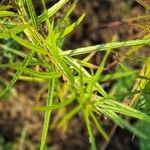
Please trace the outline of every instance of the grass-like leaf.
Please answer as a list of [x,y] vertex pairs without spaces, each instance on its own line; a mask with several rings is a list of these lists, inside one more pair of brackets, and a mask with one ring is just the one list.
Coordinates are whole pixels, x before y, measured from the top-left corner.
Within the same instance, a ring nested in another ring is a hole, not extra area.
[[116,113],[120,113],[123,114],[127,116],[133,117],[139,119],[148,123],[150,123],[150,117],[147,115],[139,111],[128,106],[123,104],[116,101],[110,100],[104,100],[104,102],[99,102],[95,105],[98,110],[102,109],[100,108],[113,111]]
[[96,145],[95,138],[93,134],[93,132],[91,126],[90,119],[89,118],[89,114],[87,110],[85,110],[84,113],[84,118],[86,123],[87,129],[89,136],[89,141],[91,145],[91,149],[93,150],[97,150]]
[[29,14],[31,18],[32,24],[37,31],[37,18],[35,10],[33,4],[32,0],[26,0],[26,2],[29,12]]
[[[44,146],[45,148],[46,139],[48,131],[50,119],[51,113],[50,109],[49,111],[47,111],[45,112],[44,121],[42,133],[41,142],[40,146],[40,150],[44,150],[45,149]],[[48,89],[48,95],[46,103],[46,106],[52,106],[53,102],[53,99],[55,87],[55,81],[54,79],[50,80],[52,79],[49,80]]]
[[2,11],[9,9],[13,7],[11,5],[7,5],[5,6],[0,6],[0,11],[1,11],[4,10]]
[[62,127],[67,124],[69,120],[73,118],[76,114],[80,112],[82,108],[82,105],[78,105],[75,107],[63,117],[63,119],[59,122],[58,127]]
[[97,119],[93,112],[91,111],[90,110],[90,115],[94,122],[98,130],[102,135],[104,137],[107,142],[109,138],[109,137],[105,131],[100,124],[100,123]]
[[[80,72],[78,73],[82,72],[82,75],[85,77],[91,78],[91,75],[82,67],[81,66],[76,60],[70,57],[66,56],[65,55],[64,59],[68,64],[78,72]],[[96,88],[99,93],[105,97],[106,95],[107,97],[107,94],[101,85],[96,82],[95,85]]]
[[134,40],[119,42],[114,42],[103,44],[92,46],[83,47],[82,49],[82,47],[80,48],[69,50],[62,52],[62,55],[74,56],[84,54],[90,53],[96,51],[100,51],[98,52],[106,50],[110,48],[112,49],[117,48],[123,48],[135,46],[139,46],[142,45],[140,46],[150,45],[150,39],[144,39],[142,40]]
[[45,11],[42,15],[41,14],[38,18],[38,23],[42,22],[46,20],[47,16],[50,17],[54,15],[58,10],[62,8],[62,6],[63,6],[70,0],[59,0],[59,2],[58,2],[53,6],[47,10],[47,14],[48,13],[47,15]]
[[19,15],[15,13],[10,11],[0,11],[0,17],[15,16],[17,16]]
[[149,11],[150,11],[150,6],[145,2],[143,1],[145,0],[136,0],[137,2],[143,6]]
[[0,47],[4,49],[3,50],[11,53],[21,57],[24,58],[25,58],[26,54],[23,52],[15,49],[2,44],[0,44]]
[[[10,91],[10,89],[15,83],[21,74],[22,74],[23,70],[24,69],[19,69],[21,70],[17,70],[17,71],[14,75],[13,79],[12,79],[4,90],[0,93],[0,97],[2,97],[9,89]],[[22,63],[22,68],[25,68],[28,64],[32,58],[34,54],[34,53],[32,50],[27,56]]]
[[69,26],[64,29],[64,31],[58,33],[56,36],[60,38],[63,38],[75,29],[81,22],[85,16],[85,14],[83,14],[83,16],[82,14],[80,18],[79,16],[79,19],[75,22]]
[[45,54],[46,54],[46,51],[42,48],[41,47],[27,41],[26,41],[19,37],[15,35],[11,35],[12,38],[21,45],[25,47],[38,53]]
[[60,29],[62,24],[64,26],[65,23],[68,19],[71,14],[75,8],[77,4],[78,0],[75,0],[72,5],[71,5],[67,11],[63,16],[64,17],[60,18],[60,20],[58,20],[58,22],[54,28],[55,32],[57,32],[55,31],[59,32],[59,27]]
[[123,128],[125,127],[126,128],[132,132],[136,135],[145,139],[147,139],[147,135],[146,137],[145,134],[144,134],[137,129],[131,125],[126,121],[125,122],[122,118],[121,120],[121,116],[120,118],[117,114],[110,110],[107,110],[101,109],[102,114],[103,113],[112,120],[118,125]]
[[17,26],[13,28],[9,29],[5,29],[4,31],[0,32],[0,39],[2,39],[7,38],[5,39],[10,38],[11,38],[11,35],[15,34],[13,35],[20,33],[24,30],[26,26],[24,25],[20,25],[18,26]]
[[57,104],[53,104],[52,106],[42,106],[44,107],[40,106],[37,106],[33,107],[33,110],[36,111],[51,111],[63,108],[64,107],[65,107],[73,102],[75,98],[75,95],[71,96],[70,98],[66,99],[64,99],[66,100],[62,102]]

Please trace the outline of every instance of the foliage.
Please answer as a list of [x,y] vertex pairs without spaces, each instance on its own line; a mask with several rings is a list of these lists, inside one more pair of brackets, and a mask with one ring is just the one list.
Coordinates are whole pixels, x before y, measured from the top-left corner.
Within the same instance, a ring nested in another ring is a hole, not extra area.
[[[23,58],[18,62],[0,64],[0,68],[9,68],[16,70],[11,81],[7,85],[5,89],[0,94],[0,98],[10,90],[17,80],[26,80],[30,82],[34,80],[45,83],[47,86],[48,91],[46,103],[46,106],[34,106],[33,111],[44,111],[45,115],[41,139],[40,150],[43,150],[45,146],[48,129],[51,122],[51,113],[56,110],[60,111],[65,108],[65,113],[60,116],[61,120],[55,122],[55,126],[62,127],[66,125],[74,116],[81,112],[83,115],[89,136],[89,141],[93,150],[96,150],[96,145],[92,127],[92,122],[97,129],[103,136],[106,140],[109,140],[109,135],[103,128],[99,119],[99,117],[104,115],[110,119],[116,124],[123,128],[127,128],[135,134],[143,138],[148,138],[143,132],[130,124],[126,119],[128,117],[132,117],[148,124],[150,124],[150,117],[144,112],[129,106],[135,106],[140,102],[139,98],[141,95],[141,90],[145,97],[147,88],[147,80],[149,81],[150,76],[147,76],[150,67],[148,61],[149,58],[138,58],[134,57],[134,53],[142,47],[146,45],[150,45],[150,38],[145,36],[143,39],[134,40],[119,42],[113,42],[108,43],[69,50],[64,51],[62,47],[64,38],[70,34],[81,22],[84,18],[86,14],[82,14],[74,23],[69,24],[69,18],[78,1],[74,1],[66,12],[63,17],[56,20],[54,15],[70,0],[60,0],[54,5],[51,8],[47,9],[44,0],[40,0],[43,6],[43,13],[37,17],[32,0],[17,0],[15,6],[18,11],[14,12],[8,8],[13,7],[8,5],[0,8],[0,39],[11,39],[26,49],[24,51],[18,50],[7,45],[0,45],[3,47],[3,51],[8,51],[17,56]],[[140,91],[138,86],[130,92],[132,105],[128,106],[119,101],[115,96],[118,91],[116,87],[112,92],[108,92],[103,88],[102,83],[113,79],[113,75],[103,73],[105,67],[108,59],[112,53],[116,53],[115,48],[126,48],[130,47],[132,48],[126,50],[125,55],[126,57],[117,62],[117,65],[122,68],[122,72],[117,68],[114,73],[115,80],[119,80],[124,76],[129,77],[132,75],[137,80],[141,81]],[[145,65],[144,72],[148,72],[145,74],[140,74],[140,72],[132,69],[125,65],[124,60],[129,58],[135,61],[142,61]],[[104,56],[96,70],[94,69],[90,60],[93,52],[103,52]],[[74,56],[86,54],[86,58],[82,60],[75,57]],[[41,23],[46,26],[46,31],[42,31],[40,27]],[[72,106],[72,110],[68,111],[68,106]],[[142,26],[137,24],[138,27],[145,28]],[[86,67],[90,69],[85,69]]]

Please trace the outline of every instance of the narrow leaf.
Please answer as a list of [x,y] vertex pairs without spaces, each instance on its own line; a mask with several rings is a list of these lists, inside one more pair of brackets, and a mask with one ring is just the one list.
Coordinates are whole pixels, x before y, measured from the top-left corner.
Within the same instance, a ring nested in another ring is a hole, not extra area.
[[0,11],[0,17],[15,16],[17,16],[19,15],[15,13],[10,11]]
[[[15,83],[18,79],[21,74],[22,74],[23,70],[21,69],[22,70],[17,70],[17,71],[14,75],[13,79],[12,79],[4,90],[0,93],[0,97],[2,97],[9,89],[10,91],[10,89]],[[27,56],[22,63],[22,67],[25,68],[28,64],[32,58],[34,54],[34,53],[32,50]]]
[[[53,6],[47,10],[48,14],[48,18],[49,17],[53,16],[56,12],[64,6],[69,0],[59,0],[59,2],[58,2]],[[46,20],[47,16],[46,12],[43,13],[43,14],[38,17],[38,23],[42,22]]]
[[33,4],[32,0],[26,0],[26,2],[29,12],[31,19],[33,25],[36,30],[37,30],[37,18],[35,10]]
[[57,34],[57,37],[62,38],[69,34],[70,33],[79,25],[85,16],[85,14],[83,14],[77,21],[70,25],[71,26],[66,27],[66,29],[64,29],[64,31]]
[[75,49],[63,51],[62,54],[63,55],[74,56],[84,54],[90,53],[96,51],[103,51],[109,49],[111,46],[111,49],[120,48],[124,48],[134,46],[141,46],[150,45],[150,39],[144,39],[140,40],[134,40],[126,41],[118,42],[114,42],[103,44],[93,46],[89,46]]
[[[44,121],[42,133],[41,142],[40,146],[40,150],[44,150],[45,149],[44,146],[45,148],[46,139],[48,131],[50,119],[51,113],[51,111],[47,111],[46,113],[45,111]],[[55,87],[55,80],[53,79],[51,80],[49,80],[48,91],[48,95],[47,99],[46,106],[52,106],[53,102],[53,99]]]

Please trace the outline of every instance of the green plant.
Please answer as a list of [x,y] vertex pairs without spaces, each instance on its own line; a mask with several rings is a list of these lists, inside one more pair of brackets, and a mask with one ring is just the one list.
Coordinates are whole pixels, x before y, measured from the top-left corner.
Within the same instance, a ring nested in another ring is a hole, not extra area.
[[2,138],[4,137],[0,137],[0,150],[7,149],[12,149],[13,145],[13,143],[5,143],[4,139]]
[[[149,76],[144,74],[140,75],[138,70],[131,69],[124,63],[124,59],[128,58],[135,61],[142,61],[145,63],[150,58],[135,58],[133,53],[137,51],[142,47],[146,45],[150,45],[150,40],[149,36],[139,40],[134,40],[119,42],[114,42],[64,51],[62,48],[64,38],[76,28],[84,18],[85,14],[82,14],[77,21],[71,24],[69,22],[69,17],[77,4],[77,0],[73,2],[70,7],[59,20],[55,20],[55,14],[70,0],[59,0],[55,5],[48,9],[46,8],[45,1],[41,0],[43,7],[43,13],[37,17],[32,0],[17,0],[15,6],[17,13],[9,10],[12,6],[7,5],[0,8],[0,39],[11,39],[17,42],[21,46],[29,50],[26,52],[20,51],[14,48],[11,48],[6,45],[1,45],[4,51],[8,51],[17,56],[21,57],[23,61],[4,64],[0,64],[0,68],[10,68],[16,70],[12,79],[6,87],[0,94],[0,98],[14,85],[17,80],[25,80],[29,81],[34,80],[45,83],[47,86],[48,91],[46,103],[46,106],[37,106],[32,109],[35,111],[44,111],[45,114],[40,149],[43,150],[45,146],[48,129],[49,126],[51,113],[56,110],[65,109],[66,113],[63,114],[60,121],[55,123],[56,126],[62,127],[66,125],[74,116],[80,112],[82,112],[89,136],[89,141],[93,150],[96,150],[96,144],[91,124],[93,123],[97,129],[107,141],[109,139],[109,135],[104,130],[98,118],[103,115],[109,118],[122,128],[127,128],[135,134],[143,138],[147,138],[146,135],[126,121],[126,117],[133,117],[149,124],[150,124],[150,117],[145,113],[120,102],[116,99],[117,88],[112,90],[111,92],[106,92],[101,83],[104,81],[112,80],[114,76],[116,80],[125,77],[133,76],[134,80],[139,79],[143,82],[149,80]],[[116,70],[113,75],[109,74],[104,75],[103,72],[107,61],[111,53],[115,53],[114,48],[127,48],[129,47],[133,47],[125,52],[126,57],[120,60],[117,64],[121,69]],[[94,69],[90,61],[93,52],[103,52],[104,56],[99,66],[97,66],[97,70]],[[137,88],[128,94],[133,97],[133,105],[139,101],[138,97],[135,95],[140,95],[141,91]],[[74,56],[86,54],[86,59],[81,60],[74,57]],[[44,24],[46,27],[46,31],[41,31],[40,24]],[[71,105],[72,109],[68,112],[67,107]],[[147,62],[147,68],[149,68],[149,64]],[[33,69],[38,66],[38,70]],[[90,68],[87,70],[84,68],[86,67]],[[58,98],[60,102],[57,101]]]

